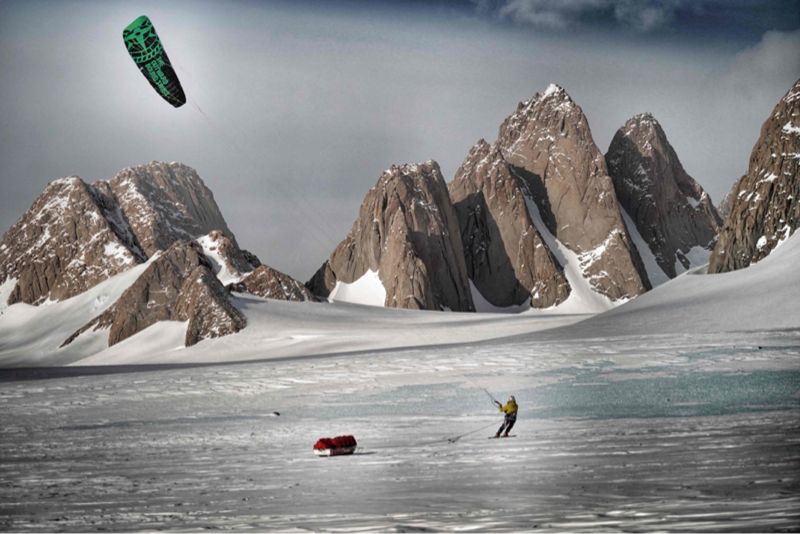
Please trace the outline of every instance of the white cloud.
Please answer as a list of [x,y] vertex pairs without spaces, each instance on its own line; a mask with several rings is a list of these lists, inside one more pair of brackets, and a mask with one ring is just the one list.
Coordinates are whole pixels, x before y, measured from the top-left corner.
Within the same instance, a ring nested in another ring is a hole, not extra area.
[[487,0],[474,0],[478,13],[493,13],[500,18],[511,20],[519,24],[525,24],[544,28],[561,29],[579,25],[590,19],[606,17],[624,26],[639,32],[648,32],[668,25],[674,20],[676,10],[686,4],[686,0],[511,0],[493,1]]
[[678,6],[678,2],[673,2],[658,4],[651,4],[634,1],[623,1],[617,2],[614,8],[614,15],[616,20],[628,26],[637,31],[646,32],[665,26],[673,20],[675,10]]
[[800,75],[800,30],[790,32],[770,31],[766,32],[759,43],[738,53],[735,57],[725,77],[725,82],[738,91],[755,92],[766,85],[785,85],[787,89]]
[[518,23],[551,28],[564,28],[578,21],[579,17],[586,13],[608,8],[608,0],[510,0],[498,8],[498,15],[502,18],[508,18]]

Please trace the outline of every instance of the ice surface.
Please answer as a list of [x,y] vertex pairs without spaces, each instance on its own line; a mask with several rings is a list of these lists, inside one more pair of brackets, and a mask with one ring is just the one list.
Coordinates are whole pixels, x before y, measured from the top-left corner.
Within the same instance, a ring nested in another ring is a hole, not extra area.
[[[795,450],[800,438],[799,380],[800,336],[795,332],[648,336],[529,340],[207,367],[5,382],[0,389],[0,496],[4,531],[184,530],[411,531],[419,530],[682,531],[755,531],[795,529],[800,519],[800,459]],[[521,407],[514,440],[486,440],[501,420],[483,389],[499,397],[514,393]],[[362,448],[352,457],[317,458],[311,450],[318,437],[354,433]]]

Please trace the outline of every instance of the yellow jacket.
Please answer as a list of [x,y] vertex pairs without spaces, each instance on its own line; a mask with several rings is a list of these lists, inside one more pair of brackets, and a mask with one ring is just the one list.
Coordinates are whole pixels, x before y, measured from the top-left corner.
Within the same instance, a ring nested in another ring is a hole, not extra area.
[[507,404],[503,405],[499,405],[500,411],[506,414],[511,415],[516,415],[518,410],[518,406],[515,401],[511,400]]

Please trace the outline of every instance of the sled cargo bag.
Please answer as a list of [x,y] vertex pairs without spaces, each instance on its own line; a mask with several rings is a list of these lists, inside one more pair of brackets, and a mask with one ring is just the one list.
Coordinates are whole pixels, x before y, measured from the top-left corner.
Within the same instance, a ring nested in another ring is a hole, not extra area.
[[322,438],[317,441],[313,448],[315,454],[319,456],[332,456],[353,454],[358,444],[352,435],[345,435],[332,438]]

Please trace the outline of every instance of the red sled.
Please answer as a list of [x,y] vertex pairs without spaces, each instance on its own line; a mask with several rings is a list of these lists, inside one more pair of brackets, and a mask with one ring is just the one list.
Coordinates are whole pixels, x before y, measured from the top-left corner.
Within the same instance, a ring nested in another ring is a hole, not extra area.
[[322,438],[317,441],[313,448],[315,454],[319,456],[332,456],[353,454],[357,447],[356,439],[351,435],[339,436],[333,438]]

